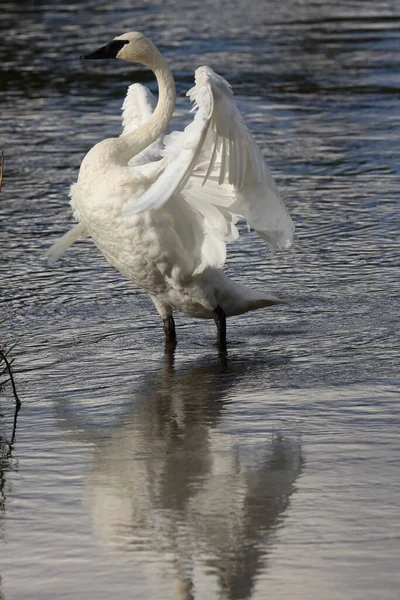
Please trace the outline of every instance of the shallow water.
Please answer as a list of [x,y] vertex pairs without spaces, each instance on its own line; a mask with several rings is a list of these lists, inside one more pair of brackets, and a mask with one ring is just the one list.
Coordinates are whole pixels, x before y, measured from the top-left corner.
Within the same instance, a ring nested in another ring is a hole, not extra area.
[[[57,598],[246,599],[397,599],[400,585],[399,452],[399,251],[398,212],[400,119],[398,115],[400,14],[398,3],[365,1],[199,2],[66,2],[32,1],[2,3],[0,62],[1,114],[0,145],[5,150],[5,173],[0,198],[1,341],[11,345],[18,391],[23,404],[12,441],[14,412],[10,387],[0,394],[0,596],[8,600]],[[155,92],[155,83],[147,71],[120,64],[83,64],[77,57],[129,28],[145,31],[168,57],[177,79],[178,107],[175,125],[183,125],[194,67],[207,63],[231,81],[245,119],[264,151],[297,227],[295,249],[271,256],[252,232],[231,248],[226,272],[246,284],[285,297],[289,304],[228,320],[228,358],[217,357],[213,324],[177,316],[179,343],[174,360],[164,356],[160,321],[148,298],[109,267],[88,240],[77,243],[54,269],[46,267],[43,252],[72,222],[66,196],[85,152],[98,140],[120,131],[119,109],[128,83],[142,80]]]

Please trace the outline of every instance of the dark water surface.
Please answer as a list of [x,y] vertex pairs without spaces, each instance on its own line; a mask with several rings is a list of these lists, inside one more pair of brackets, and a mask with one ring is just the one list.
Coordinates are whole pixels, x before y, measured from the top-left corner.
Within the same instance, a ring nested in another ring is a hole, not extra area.
[[[0,598],[14,600],[135,598],[140,599],[195,599],[398,600],[400,587],[399,352],[400,24],[400,3],[393,1],[257,1],[75,1],[2,1],[0,15],[0,146],[5,150],[5,173],[0,199],[1,343],[12,343],[16,381],[23,405],[12,445],[13,399],[8,386],[0,394]],[[177,78],[179,127],[187,118],[186,94],[196,67],[207,63],[230,81],[246,121],[261,145],[296,224],[297,240],[293,250],[271,256],[252,232],[231,249],[227,272],[242,282],[288,298],[288,305],[228,320],[229,355],[225,360],[216,356],[213,324],[177,316],[179,342],[174,361],[164,357],[162,326],[148,298],[107,265],[89,240],[76,244],[55,268],[46,267],[43,251],[72,223],[66,195],[85,153],[97,140],[119,133],[121,103],[129,82],[142,80],[155,92],[155,82],[147,71],[120,63],[82,63],[78,57],[132,28],[147,33],[166,55]]]

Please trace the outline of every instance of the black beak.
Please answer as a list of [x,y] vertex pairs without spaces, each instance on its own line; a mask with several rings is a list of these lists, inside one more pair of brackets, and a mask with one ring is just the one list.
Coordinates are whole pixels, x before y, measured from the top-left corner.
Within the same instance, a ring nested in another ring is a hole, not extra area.
[[115,59],[118,53],[125,44],[129,43],[129,40],[113,40],[106,45],[91,53],[80,57],[82,59]]

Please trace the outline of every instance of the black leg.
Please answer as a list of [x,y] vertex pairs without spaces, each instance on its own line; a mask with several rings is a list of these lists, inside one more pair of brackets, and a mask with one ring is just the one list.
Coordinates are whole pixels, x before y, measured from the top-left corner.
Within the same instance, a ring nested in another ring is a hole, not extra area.
[[217,343],[219,350],[225,352],[227,347],[226,338],[226,315],[223,309],[218,305],[213,311],[213,317],[217,327]]
[[163,320],[166,345],[169,349],[174,349],[176,345],[176,338],[175,325],[174,320],[172,315]]

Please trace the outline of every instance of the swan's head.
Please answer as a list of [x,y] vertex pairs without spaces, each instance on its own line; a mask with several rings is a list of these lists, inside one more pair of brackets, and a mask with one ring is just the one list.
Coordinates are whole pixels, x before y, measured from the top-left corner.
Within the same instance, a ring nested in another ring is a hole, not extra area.
[[128,32],[117,37],[112,40],[106,45],[91,53],[80,57],[86,59],[120,59],[132,62],[143,64],[148,66],[151,65],[157,55],[159,56],[159,52],[148,38],[139,32]]

